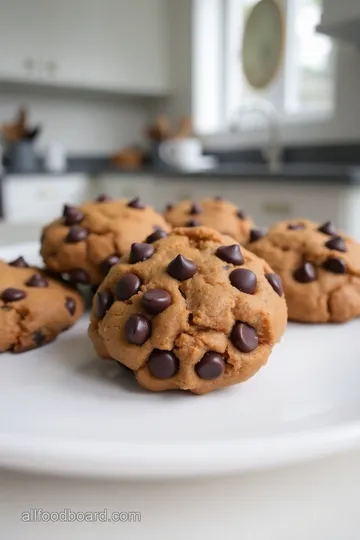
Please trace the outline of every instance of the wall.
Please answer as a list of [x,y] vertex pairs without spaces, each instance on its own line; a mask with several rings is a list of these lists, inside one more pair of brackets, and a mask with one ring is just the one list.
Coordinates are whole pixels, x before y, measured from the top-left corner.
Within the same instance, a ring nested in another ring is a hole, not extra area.
[[41,123],[44,131],[38,143],[41,150],[50,142],[55,141],[61,142],[68,153],[95,154],[112,152],[126,145],[137,143],[142,139],[144,126],[147,122],[153,107],[153,103],[140,98],[129,98],[81,93],[76,94],[59,91],[34,90],[30,87],[21,89],[2,85],[0,89],[0,122],[7,121],[13,118],[20,104],[26,106],[30,114],[31,123]]

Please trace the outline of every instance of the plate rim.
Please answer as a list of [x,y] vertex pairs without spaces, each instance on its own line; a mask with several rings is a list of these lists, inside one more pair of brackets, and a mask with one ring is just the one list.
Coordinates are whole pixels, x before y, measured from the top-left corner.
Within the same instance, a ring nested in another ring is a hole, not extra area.
[[[167,479],[206,477],[214,477],[251,472],[283,467],[343,453],[360,447],[360,422],[350,422],[335,428],[307,431],[296,434],[290,433],[279,436],[258,437],[238,442],[229,440],[218,443],[208,443],[157,444],[151,443],[146,445],[146,453],[142,443],[127,443],[92,442],[90,447],[87,441],[78,442],[42,436],[28,436],[0,435],[0,467],[5,469],[73,477],[135,480],[144,479],[162,480]],[[144,463],[144,455],[148,456]]]

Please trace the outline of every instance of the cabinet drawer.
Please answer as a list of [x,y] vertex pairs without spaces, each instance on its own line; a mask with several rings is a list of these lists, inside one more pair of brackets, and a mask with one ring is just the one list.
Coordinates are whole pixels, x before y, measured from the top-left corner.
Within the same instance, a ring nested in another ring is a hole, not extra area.
[[15,223],[28,222],[44,223],[57,217],[61,214],[62,207],[66,202],[75,205],[80,204],[89,197],[89,182],[86,176],[80,175],[66,175],[58,177],[50,176],[30,176],[10,176],[5,179],[3,185],[3,195],[4,217],[6,221]]
[[117,199],[125,198],[126,199],[132,199],[139,196],[144,204],[153,205],[156,198],[154,192],[154,179],[152,176],[131,174],[112,174],[110,175],[103,175],[99,178],[98,187],[98,192],[109,194],[112,198]]
[[321,222],[331,219],[340,224],[341,216],[341,203],[343,195],[343,188],[336,186],[312,185],[307,182],[292,184],[291,180],[287,182],[254,180],[250,182],[242,182],[234,183],[233,190],[230,194],[230,199],[247,212],[259,226],[268,226],[278,221],[304,218]]

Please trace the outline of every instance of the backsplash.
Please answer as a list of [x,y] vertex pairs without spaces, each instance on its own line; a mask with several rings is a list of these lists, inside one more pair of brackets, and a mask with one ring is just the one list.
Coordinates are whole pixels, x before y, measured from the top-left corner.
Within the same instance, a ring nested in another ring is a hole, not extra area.
[[116,97],[107,95],[100,96],[88,93],[76,94],[57,91],[46,92],[42,90],[27,89],[21,90],[8,87],[0,87],[0,119],[11,119],[16,113],[21,104],[28,109],[31,122],[42,124],[44,128],[38,144],[40,150],[50,143],[55,142],[61,143],[67,153],[76,154],[89,154],[110,153],[130,144],[138,143],[142,137],[144,126],[147,122],[152,109],[152,102],[141,98]]

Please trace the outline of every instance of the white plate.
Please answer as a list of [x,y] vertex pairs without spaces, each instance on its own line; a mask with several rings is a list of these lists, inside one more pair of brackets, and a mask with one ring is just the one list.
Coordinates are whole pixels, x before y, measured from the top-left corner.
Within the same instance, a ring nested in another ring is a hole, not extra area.
[[[360,362],[360,320],[341,326],[320,326],[290,325],[280,345],[275,348],[268,364],[259,374],[245,384],[203,396],[179,392],[153,394],[139,388],[133,378],[114,362],[98,360],[86,336],[87,317],[53,344],[38,350],[19,355],[0,354],[0,467],[75,475],[107,477],[151,478],[223,474],[277,466],[360,447]],[[27,245],[0,249],[0,256],[9,260],[21,253],[32,262],[37,262],[37,246]]]

